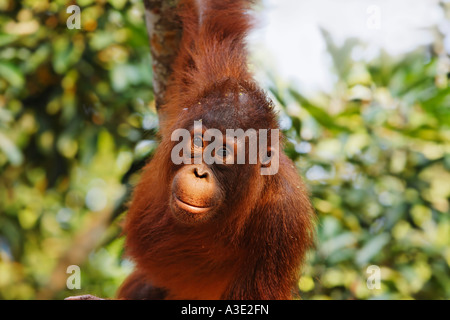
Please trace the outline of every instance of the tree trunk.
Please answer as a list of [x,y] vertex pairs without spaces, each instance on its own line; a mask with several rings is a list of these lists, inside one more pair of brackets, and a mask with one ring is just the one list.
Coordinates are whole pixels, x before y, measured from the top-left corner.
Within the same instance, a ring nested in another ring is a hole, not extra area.
[[164,115],[160,107],[165,103],[165,94],[168,81],[172,71],[172,65],[177,53],[182,31],[181,23],[176,13],[176,8],[180,0],[144,0],[145,10],[146,24],[148,32],[150,44],[150,49],[152,57],[153,81],[153,86],[156,108],[160,122],[164,119]]

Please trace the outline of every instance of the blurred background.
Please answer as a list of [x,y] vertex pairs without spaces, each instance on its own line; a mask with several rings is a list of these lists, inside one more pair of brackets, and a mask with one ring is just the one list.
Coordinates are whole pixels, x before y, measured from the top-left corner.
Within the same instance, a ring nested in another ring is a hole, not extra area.
[[[295,162],[310,189],[312,199],[319,218],[317,248],[309,254],[299,289],[302,299],[450,299],[450,2],[436,0],[390,1],[319,0],[315,1],[265,0],[257,9],[262,25],[250,36],[251,64],[258,80],[277,105],[281,126],[287,138],[286,152]],[[123,238],[120,234],[130,188],[138,177],[137,171],[153,153],[157,144],[158,122],[153,100],[151,61],[142,0],[0,0],[0,299],[61,299],[67,296],[88,293],[103,297],[113,297],[117,288],[133,267],[123,256]],[[66,9],[71,3],[81,7],[81,29],[68,30]],[[67,290],[68,265],[79,265],[81,272],[81,290]],[[381,271],[381,288],[369,289],[367,283],[369,265],[377,265]]]

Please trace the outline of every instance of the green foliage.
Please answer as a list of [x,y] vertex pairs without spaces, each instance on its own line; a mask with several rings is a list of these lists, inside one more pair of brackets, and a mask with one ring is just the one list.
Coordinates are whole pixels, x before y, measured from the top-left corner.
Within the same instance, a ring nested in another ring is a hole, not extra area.
[[[450,214],[449,206],[450,188],[450,94],[448,68],[439,67],[448,57],[427,56],[421,49],[396,61],[383,54],[376,62],[364,63],[352,60],[349,55],[359,43],[347,40],[342,47],[336,46],[328,35],[324,33],[339,78],[333,93],[308,99],[294,89],[274,85],[270,90],[282,106],[281,115],[290,119],[286,128],[286,150],[295,161],[308,184],[319,219],[316,251],[312,252],[300,285],[301,296],[305,299],[410,299],[450,299]],[[381,267],[381,289],[368,289],[366,282],[369,275],[365,272],[370,264]]]
[[[0,298],[13,299],[63,297],[81,292],[59,292],[65,288],[65,268],[71,264],[81,264],[82,276],[82,288],[102,296],[113,296],[116,289],[131,267],[120,260],[123,248],[119,235],[120,229],[115,221],[107,231],[99,232],[94,226],[113,210],[121,213],[118,204],[127,191],[121,180],[131,167],[152,151],[157,127],[157,116],[153,108],[151,62],[144,19],[142,1],[79,1],[82,13],[81,30],[69,30],[66,26],[66,1],[40,1],[0,1],[1,14],[0,49]],[[93,229],[94,235],[89,244],[95,252],[79,253],[78,247],[85,244],[80,236],[86,230]]]
[[[133,173],[154,150],[158,127],[151,87],[151,63],[141,1],[103,0],[78,0],[82,13],[81,30],[67,30],[66,1],[53,0],[0,1],[0,299],[60,298],[83,293],[111,297],[131,268],[130,262],[123,259],[123,239],[119,233],[124,210],[121,206],[135,178]],[[431,53],[423,49],[396,60],[384,55],[369,63],[351,59],[352,50],[361,44],[351,39],[339,46],[323,31],[338,79],[333,93],[307,97],[297,88],[273,85],[269,89],[280,109],[280,118],[286,137],[286,151],[305,178],[319,219],[316,249],[310,253],[299,288],[303,299],[429,298],[450,299],[450,93],[446,55]],[[66,267],[71,264],[81,265],[81,290],[66,290]],[[382,274],[381,289],[368,290],[366,267],[378,264]]]

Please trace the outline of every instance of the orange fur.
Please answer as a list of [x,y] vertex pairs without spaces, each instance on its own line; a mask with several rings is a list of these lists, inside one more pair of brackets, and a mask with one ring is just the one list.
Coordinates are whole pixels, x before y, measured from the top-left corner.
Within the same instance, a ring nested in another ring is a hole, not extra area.
[[189,127],[194,119],[203,119],[204,124],[223,130],[227,128],[278,129],[272,104],[254,82],[247,68],[245,36],[251,25],[248,13],[249,1],[211,0],[202,8],[197,8],[194,1],[182,1],[180,10],[184,31],[179,54],[173,68],[173,75],[167,93],[167,104],[163,107],[168,116],[166,122],[161,125],[162,141],[152,160],[143,170],[141,179],[135,189],[126,222],[126,252],[136,264],[136,270],[122,286],[118,294],[118,298],[215,299],[291,299],[295,291],[305,253],[313,244],[314,216],[306,190],[291,160],[281,153],[279,172],[272,176],[260,176],[259,165],[232,165],[226,169],[213,169],[226,197],[226,203],[215,219],[195,226],[180,223],[173,217],[169,205],[172,179],[179,168],[171,162],[170,151],[175,143],[170,140],[172,129]]
[[183,35],[180,45],[178,56],[173,65],[173,73],[166,94],[167,103],[162,108],[162,112],[167,112],[168,122],[161,125],[162,134],[169,132],[182,109],[197,101],[213,85],[229,79],[252,82],[252,78],[247,69],[247,51],[245,45],[245,37],[251,26],[251,22],[248,13],[250,1],[219,0],[221,1],[204,1],[205,8],[197,8],[196,1],[181,1],[179,13],[183,24]]

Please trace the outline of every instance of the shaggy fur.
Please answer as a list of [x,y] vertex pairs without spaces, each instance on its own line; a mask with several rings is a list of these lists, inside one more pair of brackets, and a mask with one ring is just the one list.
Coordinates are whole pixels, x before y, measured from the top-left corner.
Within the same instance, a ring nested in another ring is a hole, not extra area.
[[194,225],[182,224],[174,218],[169,205],[173,177],[180,167],[173,164],[169,155],[174,144],[169,137],[175,128],[190,128],[195,120],[202,119],[204,126],[223,130],[229,128],[277,129],[278,126],[271,102],[254,82],[247,68],[245,36],[251,26],[248,0],[216,0],[204,1],[200,9],[196,1],[186,0],[179,6],[184,32],[178,57],[173,67],[173,75],[167,91],[167,103],[162,109],[168,116],[161,125],[162,141],[150,163],[144,168],[141,179],[135,189],[126,221],[126,253],[136,264],[136,270],[124,283],[118,293],[120,299],[291,299],[295,293],[305,253],[313,244],[314,216],[306,190],[291,160],[281,152],[279,172],[271,176],[260,175],[260,164],[230,165],[211,168],[226,200],[214,218],[207,222]]

